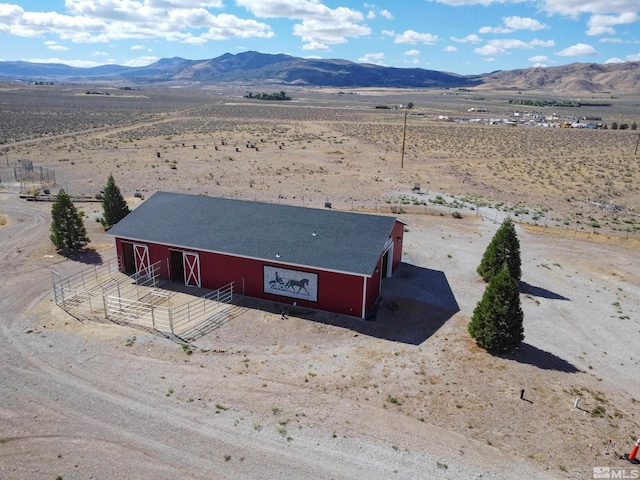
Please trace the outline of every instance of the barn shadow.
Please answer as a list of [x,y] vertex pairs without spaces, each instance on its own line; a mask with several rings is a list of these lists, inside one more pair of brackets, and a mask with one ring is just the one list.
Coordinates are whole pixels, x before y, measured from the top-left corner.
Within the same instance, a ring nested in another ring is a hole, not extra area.
[[514,353],[498,355],[502,358],[512,360],[521,363],[531,365],[543,370],[551,370],[568,373],[578,373],[582,371],[569,362],[549,352],[540,349],[527,343],[522,343],[518,349]]
[[431,336],[450,318],[460,310],[444,272],[428,269],[405,263],[401,263],[392,278],[383,280],[381,296],[364,320],[358,318],[297,307],[272,305],[273,308],[280,308],[284,316],[291,315],[308,320],[348,329],[367,336],[414,345],[419,345]]
[[528,294],[537,297],[549,299],[554,300],[569,300],[568,298],[548,290],[541,287],[531,285],[526,282],[520,281],[520,292],[524,294]]

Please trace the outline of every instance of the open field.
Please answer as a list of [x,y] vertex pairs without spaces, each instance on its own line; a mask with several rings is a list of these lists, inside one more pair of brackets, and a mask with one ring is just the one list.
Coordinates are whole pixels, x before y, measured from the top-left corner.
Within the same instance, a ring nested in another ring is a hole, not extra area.
[[[58,256],[47,242],[50,204],[21,201],[13,194],[0,194],[0,329],[3,399],[0,409],[0,477],[11,478],[277,478],[593,478],[593,466],[631,467],[614,453],[627,453],[640,432],[639,336],[640,332],[640,226],[639,157],[633,155],[638,132],[468,125],[437,121],[439,115],[466,117],[478,93],[442,96],[442,92],[364,91],[342,95],[335,91],[296,90],[292,103],[276,104],[243,100],[244,90],[113,91],[111,96],[86,96],[82,87],[2,87],[5,166],[24,159],[56,170],[57,183],[73,194],[96,195],[111,172],[131,205],[158,189],[322,207],[328,200],[334,208],[395,214],[408,223],[402,267],[383,286],[383,300],[374,323],[298,309],[281,318],[282,305],[245,301],[250,311],[186,348],[139,329],[74,321],[52,303],[50,268],[65,274],[86,266]],[[474,271],[501,218],[510,213],[517,221],[523,260],[522,304],[525,315],[525,343],[518,353],[504,357],[488,356],[467,337],[466,324],[485,287]],[[101,214],[100,204],[80,204],[98,259],[112,258],[113,247],[95,219]],[[411,102],[425,115],[408,117],[404,166],[400,169],[404,114],[394,110],[375,110],[376,105]],[[624,99],[601,114],[604,122],[634,120],[629,113],[639,99]],[[482,93],[484,106],[507,113],[504,94]]]
[[[332,91],[299,91],[292,102],[264,102],[243,100],[244,91],[113,91],[110,96],[86,95],[83,88],[33,87],[7,88],[2,97],[9,106],[3,110],[2,129],[6,165],[24,159],[55,169],[58,183],[71,193],[95,195],[104,181],[96,172],[113,173],[125,195],[159,189],[321,206],[327,201],[339,208],[376,208],[397,203],[420,206],[420,199],[404,195],[417,183],[425,190],[456,195],[464,203],[497,208],[543,225],[623,236],[638,236],[640,228],[640,167],[635,150],[639,133],[631,130],[602,130],[491,126],[437,122],[439,115],[468,119],[467,106],[482,104],[488,111],[484,116],[506,115],[515,108],[507,103],[508,96],[470,93],[414,92],[367,91],[342,95]],[[605,122],[633,122],[633,106],[637,112],[637,99],[626,99],[607,107],[570,110],[566,115],[598,115]],[[408,117],[403,158],[403,112],[374,109],[378,105],[395,105],[408,101],[415,102],[415,111],[425,115]]]

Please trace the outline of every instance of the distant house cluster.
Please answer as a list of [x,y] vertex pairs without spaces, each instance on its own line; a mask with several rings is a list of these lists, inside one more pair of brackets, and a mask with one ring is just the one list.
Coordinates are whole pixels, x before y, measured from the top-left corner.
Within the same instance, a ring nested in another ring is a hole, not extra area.
[[[585,128],[592,129],[605,128],[600,117],[561,116],[555,113],[547,114],[526,111],[522,112],[518,111],[514,111],[509,116],[496,118],[495,117],[459,118],[451,120],[447,117],[440,116],[439,119],[453,121],[457,123],[466,123],[490,125],[517,126],[546,127],[549,128]],[[486,109],[470,108],[468,113],[486,113]]]

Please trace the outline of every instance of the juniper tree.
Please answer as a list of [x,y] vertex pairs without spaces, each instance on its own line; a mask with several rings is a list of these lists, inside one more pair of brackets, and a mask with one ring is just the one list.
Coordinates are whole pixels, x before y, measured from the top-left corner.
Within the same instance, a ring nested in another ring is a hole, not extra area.
[[81,215],[73,204],[69,195],[61,188],[52,207],[52,217],[51,232],[50,239],[58,251],[76,251],[86,246],[90,241],[87,235],[86,229]]
[[478,345],[493,353],[514,351],[524,339],[523,318],[523,312],[521,308],[518,282],[510,275],[508,266],[505,262],[500,271],[491,278],[480,301],[475,308],[468,327],[468,332]]
[[504,262],[506,262],[511,277],[519,283],[521,276],[520,246],[513,221],[508,217],[502,224],[497,231],[484,253],[480,264],[477,269],[477,273],[487,282],[500,271]]
[[129,213],[130,211],[126,202],[115,182],[113,176],[109,175],[105,188],[102,202],[104,214],[101,220],[102,225],[106,228],[108,228],[117,223]]

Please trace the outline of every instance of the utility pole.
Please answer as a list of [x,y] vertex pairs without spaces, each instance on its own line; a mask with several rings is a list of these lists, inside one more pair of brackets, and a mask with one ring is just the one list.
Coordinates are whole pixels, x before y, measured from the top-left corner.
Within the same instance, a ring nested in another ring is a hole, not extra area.
[[401,163],[401,169],[403,168],[404,164],[405,147],[406,135],[407,115],[407,109],[405,109],[404,121],[403,136],[402,148]]

